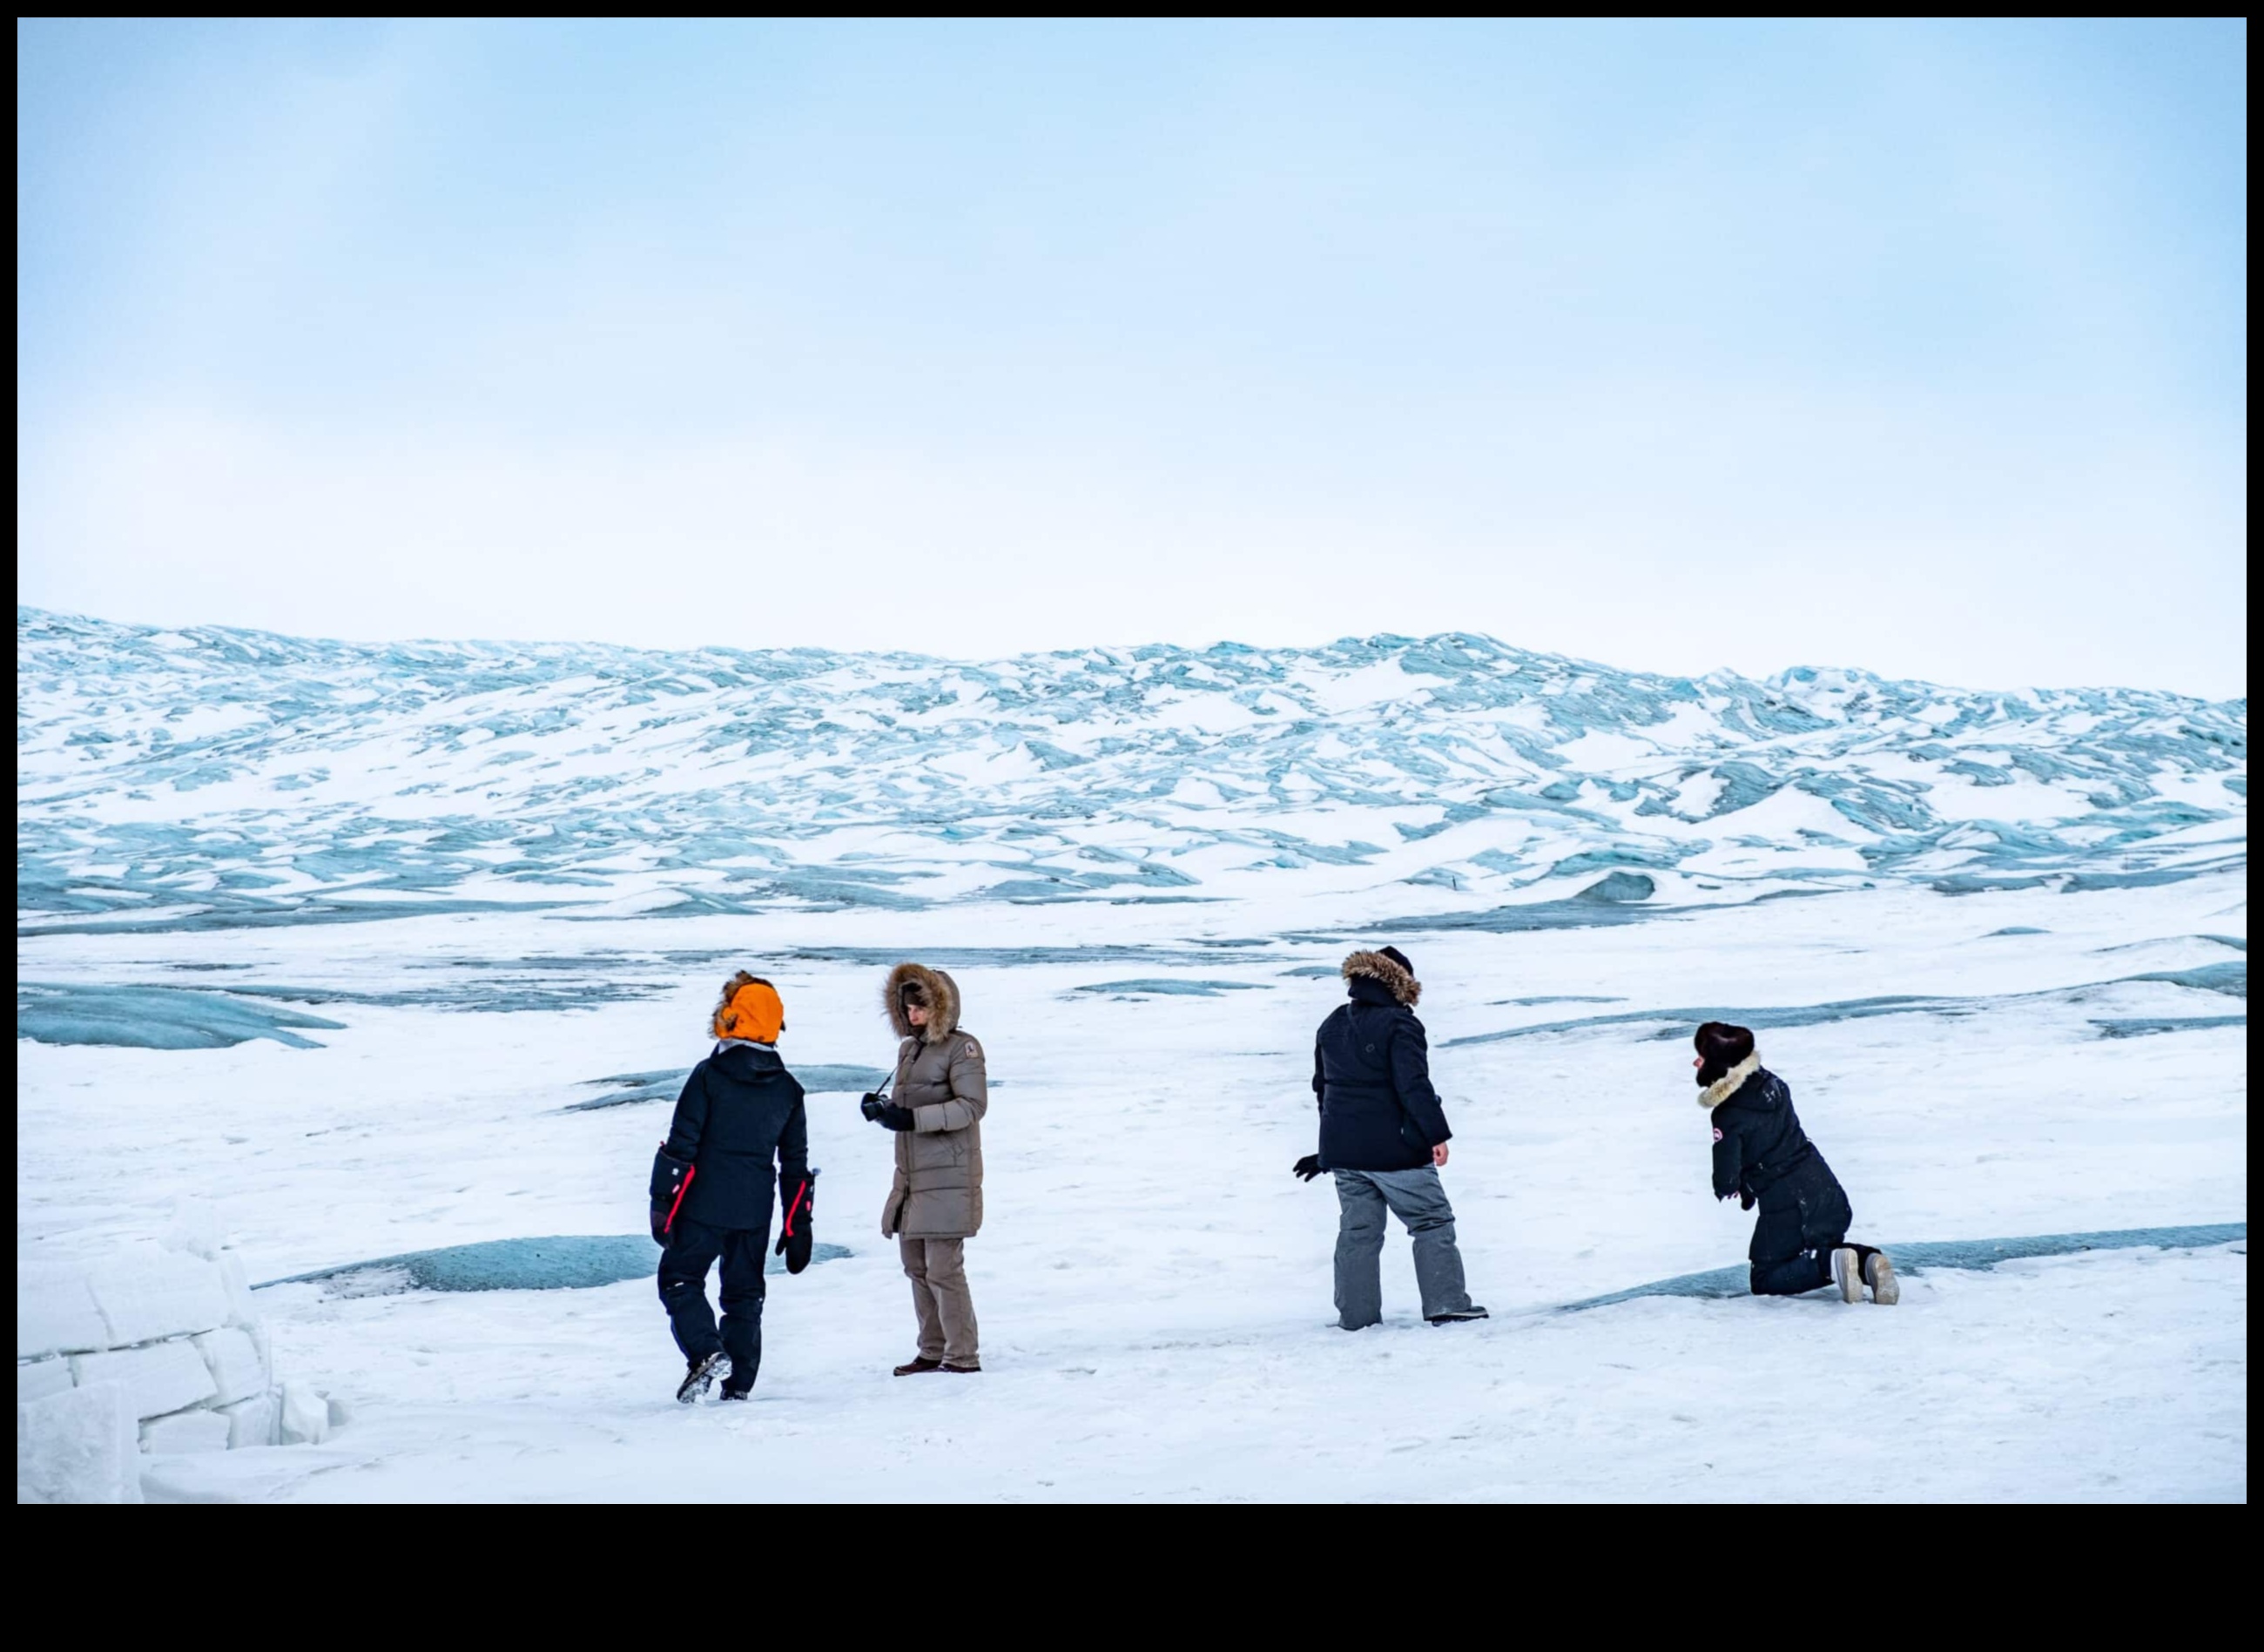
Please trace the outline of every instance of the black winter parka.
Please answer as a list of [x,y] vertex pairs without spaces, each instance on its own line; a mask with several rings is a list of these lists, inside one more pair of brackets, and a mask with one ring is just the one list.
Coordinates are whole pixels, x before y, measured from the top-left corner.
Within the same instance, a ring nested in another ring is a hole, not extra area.
[[1386,1171],[1419,1168],[1432,1163],[1432,1147],[1451,1139],[1443,1107],[1428,1074],[1426,1037],[1419,1017],[1375,980],[1359,977],[1349,983],[1349,1001],[1325,1018],[1317,1031],[1313,1088],[1320,1108],[1319,1160],[1324,1169]]
[[680,1214],[718,1229],[768,1229],[777,1183],[796,1186],[808,1171],[807,1132],[802,1088],[772,1048],[750,1043],[727,1042],[693,1067],[678,1097],[664,1152],[695,1166],[691,1184],[684,1196]]
[[1746,1209],[1760,1202],[1764,1209],[1775,1209],[1785,1201],[1776,1192],[1781,1186],[1788,1190],[1819,1169],[1826,1178],[1831,1174],[1803,1129],[1793,1105],[1789,1086],[1775,1073],[1760,1067],[1713,1110],[1713,1190],[1717,1199],[1737,1196]]

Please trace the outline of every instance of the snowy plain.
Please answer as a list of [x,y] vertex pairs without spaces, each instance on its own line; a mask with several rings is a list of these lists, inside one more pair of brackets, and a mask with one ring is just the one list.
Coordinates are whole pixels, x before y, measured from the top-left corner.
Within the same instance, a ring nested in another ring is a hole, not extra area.
[[[951,969],[990,1059],[986,1228],[969,1250],[987,1369],[976,1379],[889,1378],[911,1349],[909,1292],[878,1226],[890,1147],[844,1087],[809,1098],[819,1236],[852,1252],[772,1285],[754,1405],[676,1407],[677,1358],[649,1279],[578,1290],[366,1293],[315,1282],[260,1291],[278,1367],[337,1396],[352,1421],[323,1445],[151,1458],[149,1495],[176,1499],[2246,1499],[2246,1245],[2098,1252],[1912,1276],[1901,1304],[1650,1299],[1568,1314],[1577,1299],[1741,1260],[1751,1219],[1712,1202],[1686,1041],[1695,1012],[1745,1014],[1853,1198],[1859,1237],[1912,1241],[2246,1220],[2245,709],[2120,703],[2014,737],[1988,757],[1938,745],[1973,701],[1886,684],[1881,702],[1964,706],[1853,735],[1839,702],[1725,745],[1723,692],[1603,688],[1618,724],[1550,726],[1529,683],[1484,715],[1402,662],[1292,662],[1288,757],[1218,745],[1252,691],[1205,701],[1196,661],[1150,701],[1101,694],[1075,736],[1032,741],[1107,771],[1078,809],[1018,795],[1043,758],[991,784],[903,750],[833,775],[837,818],[793,818],[811,780],[765,778],[771,812],[728,842],[729,802],[673,819],[667,761],[590,746],[572,795],[490,791],[434,710],[468,668],[425,663],[411,710],[330,733],[324,781],[300,786],[301,722],[205,715],[186,758],[147,724],[236,702],[59,668],[52,616],[19,617],[19,903],[18,1252],[160,1233],[178,1195],[210,1197],[258,1279],[478,1240],[635,1233],[671,1085],[623,1082],[688,1069],[721,978],[745,965],[780,985],[793,1066],[885,1066],[879,981],[900,956]],[[1329,1326],[1334,1197],[1288,1175],[1314,1139],[1310,1045],[1346,950],[1390,939],[1411,954],[1455,1141],[1446,1176],[1483,1325],[1425,1327],[1398,1230],[1385,1253],[1387,1323],[1349,1336]],[[204,1027],[218,1047],[148,1048],[105,1030],[122,998],[134,1021]],[[101,634],[73,650],[164,663],[215,644]],[[1441,730],[1531,775],[1448,773]],[[565,673],[521,719],[560,730],[588,680]],[[990,731],[1012,715],[888,665]],[[1000,868],[1034,817],[1051,833],[1024,869]],[[1976,834],[1974,794],[2029,810]],[[793,743],[757,731],[732,768]]]

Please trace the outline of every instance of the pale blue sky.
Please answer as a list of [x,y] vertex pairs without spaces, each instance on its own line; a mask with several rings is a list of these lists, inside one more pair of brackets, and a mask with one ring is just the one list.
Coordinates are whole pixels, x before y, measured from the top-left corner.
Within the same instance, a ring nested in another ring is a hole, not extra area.
[[1281,642],[1455,628],[1651,669],[1844,663],[1970,683],[2113,681],[2246,693],[2246,25],[195,25],[18,24],[18,600],[120,617],[359,636],[595,637],[635,643],[908,646],[957,655],[1099,641]]

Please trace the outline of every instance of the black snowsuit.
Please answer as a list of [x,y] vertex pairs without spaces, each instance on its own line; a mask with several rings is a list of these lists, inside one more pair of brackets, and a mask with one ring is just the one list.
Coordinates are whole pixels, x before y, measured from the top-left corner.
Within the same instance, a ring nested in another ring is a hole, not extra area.
[[[802,1088],[771,1046],[727,1041],[693,1068],[679,1095],[663,1154],[693,1166],[668,1229],[658,1271],[658,1288],[676,1342],[688,1361],[695,1362],[721,1349],[729,1355],[732,1367],[724,1392],[744,1394],[751,1387],[760,1362],[766,1263],[774,1187],[798,1188],[807,1175],[807,1134]],[[721,1334],[706,1295],[707,1271],[721,1260]]]
[[1321,1113],[1318,1158],[1324,1170],[1396,1171],[1419,1168],[1432,1164],[1432,1147],[1451,1138],[1441,1103],[1429,1078],[1426,1033],[1418,1017],[1377,980],[1361,976],[1349,981],[1349,1001],[1326,1016],[1317,1033],[1313,1085]]
[[1840,1182],[1803,1131],[1786,1082],[1765,1068],[1760,1068],[1713,1110],[1712,1182],[1716,1198],[1738,1197],[1745,1209],[1760,1208],[1749,1250],[1751,1291],[1755,1294],[1799,1294],[1832,1283],[1831,1254],[1843,1242],[1853,1220],[1851,1206]]

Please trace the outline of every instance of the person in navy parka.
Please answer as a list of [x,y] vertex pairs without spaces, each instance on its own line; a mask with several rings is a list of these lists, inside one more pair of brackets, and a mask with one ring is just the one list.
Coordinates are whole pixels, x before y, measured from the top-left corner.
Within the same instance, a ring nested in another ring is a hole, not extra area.
[[1717,1200],[1737,1197],[1745,1210],[1760,1207],[1749,1251],[1752,1294],[1795,1294],[1837,1284],[1844,1300],[1856,1302],[1868,1284],[1876,1304],[1898,1302],[1898,1286],[1890,1261],[1882,1250],[1846,1241],[1854,1216],[1845,1190],[1802,1128],[1787,1083],[1761,1066],[1752,1031],[1732,1024],[1709,1022],[1694,1033],[1696,1079],[1712,1124],[1712,1188]]
[[1380,1263],[1387,1209],[1409,1229],[1424,1317],[1436,1326],[1486,1318],[1468,1295],[1453,1212],[1438,1172],[1448,1161],[1451,1132],[1429,1074],[1426,1031],[1412,1008],[1423,991],[1404,954],[1389,946],[1350,954],[1341,966],[1348,999],[1323,1021],[1317,1033],[1312,1086],[1319,1109],[1318,1152],[1297,1161],[1292,1171],[1308,1182],[1324,1171],[1332,1172],[1339,1198],[1340,1223],[1335,1257],[1335,1298],[1340,1328],[1358,1331],[1382,1319]]
[[[676,1397],[687,1404],[702,1396],[729,1357],[722,1398],[744,1401],[753,1385],[760,1361],[765,1260],[773,1207],[773,1176],[785,1216],[778,1248],[795,1274],[809,1261],[814,1174],[808,1167],[803,1088],[782,1064],[774,1044],[786,1025],[782,1002],[771,983],[742,972],[727,982],[711,1022],[715,1049],[693,1069],[678,1097],[668,1137],[656,1155],[650,1188],[652,1237],[664,1247],[657,1287],[687,1369]],[[705,1293],[708,1270],[721,1262],[721,1333]]]

